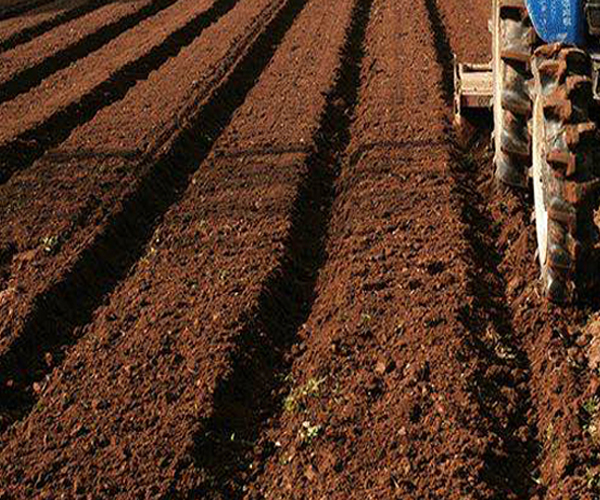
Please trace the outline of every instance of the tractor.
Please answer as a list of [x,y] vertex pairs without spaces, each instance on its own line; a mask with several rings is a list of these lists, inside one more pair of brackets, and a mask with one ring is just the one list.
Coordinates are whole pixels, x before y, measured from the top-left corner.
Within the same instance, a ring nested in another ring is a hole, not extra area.
[[533,193],[532,214],[536,224],[537,252],[544,295],[552,302],[563,303],[588,298],[598,281],[598,191],[600,175],[600,139],[597,128],[600,93],[600,0],[493,0],[492,15],[489,25],[492,36],[492,60],[489,65],[455,64],[455,114],[459,124],[470,108],[492,107],[494,129],[493,139],[495,179],[500,183],[518,188],[531,188]]

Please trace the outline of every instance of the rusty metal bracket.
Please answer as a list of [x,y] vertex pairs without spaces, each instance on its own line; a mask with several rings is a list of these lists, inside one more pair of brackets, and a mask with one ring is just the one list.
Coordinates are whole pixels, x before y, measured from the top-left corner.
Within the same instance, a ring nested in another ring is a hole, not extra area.
[[476,64],[458,63],[455,56],[454,61],[454,103],[455,119],[457,123],[461,123],[463,110],[470,108],[491,108],[493,95],[493,75],[491,63],[487,64]]
[[600,101],[600,52],[594,49],[590,50],[590,54],[592,61],[592,87],[594,99],[597,101]]

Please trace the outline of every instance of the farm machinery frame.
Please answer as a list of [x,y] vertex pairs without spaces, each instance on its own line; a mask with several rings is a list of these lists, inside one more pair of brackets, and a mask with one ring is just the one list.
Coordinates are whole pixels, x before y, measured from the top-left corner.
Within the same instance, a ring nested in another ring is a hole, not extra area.
[[581,299],[595,289],[599,279],[597,251],[599,233],[597,225],[598,191],[600,179],[600,137],[597,130],[600,89],[600,0],[494,0],[489,28],[492,34],[492,60],[490,64],[480,65],[455,63],[455,112],[458,123],[471,108],[492,108],[494,125],[493,137],[495,176],[500,183],[519,188],[532,187],[534,200],[533,215],[536,224],[537,250],[544,293],[553,302],[564,302]]

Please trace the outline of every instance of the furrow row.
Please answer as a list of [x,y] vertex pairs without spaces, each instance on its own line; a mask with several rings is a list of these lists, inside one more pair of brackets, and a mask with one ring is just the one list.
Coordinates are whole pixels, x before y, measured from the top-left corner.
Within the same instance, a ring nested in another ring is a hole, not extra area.
[[2,62],[0,69],[0,103],[5,103],[34,88],[51,75],[62,69],[68,68],[72,63],[92,53],[145,19],[155,15],[178,0],[132,0],[121,3],[111,3],[90,13],[81,19],[76,19],[26,44],[1,54]]
[[0,173],[0,182],[6,182],[14,172],[26,169],[49,149],[58,145],[68,137],[74,129],[92,119],[101,110],[124,98],[132,87],[160,68],[198,38],[206,28],[228,13],[236,4],[238,0],[203,0],[199,2],[181,0],[170,7],[115,39],[105,47],[46,80],[34,90],[0,106],[0,116],[6,116],[6,127],[0,134],[0,151],[3,156]]
[[[599,387],[597,343],[598,333],[597,302],[593,299],[582,308],[555,308],[547,304],[539,292],[539,269],[536,256],[535,224],[531,221],[532,201],[527,194],[505,189],[492,188],[493,168],[485,144],[490,132],[489,124],[475,117],[473,125],[478,126],[480,142],[458,147],[455,168],[457,192],[462,203],[473,259],[471,283],[478,305],[466,319],[483,349],[488,352],[488,362],[482,366],[476,385],[482,404],[489,407],[489,414],[496,422],[496,434],[501,435],[504,443],[490,458],[488,466],[491,478],[505,485],[504,497],[553,499],[576,498],[595,498],[600,492],[600,469],[596,455],[597,445],[598,391]],[[439,8],[449,32],[450,45],[441,44],[440,53],[449,54],[451,44],[455,52],[486,62],[483,54],[466,42],[459,12],[467,6],[430,1],[433,6]],[[507,384],[515,388],[512,393],[500,387]],[[451,75],[451,61],[445,60],[445,67]],[[503,394],[502,398],[491,398],[489,392]],[[502,400],[493,407],[490,402]]]
[[106,4],[108,0],[60,0],[53,9],[49,9],[42,7],[30,13],[25,18],[14,18],[0,23],[0,53],[14,48],[19,45],[26,43],[43,34],[61,25],[84,16]]
[[373,19],[367,33],[367,49],[352,139],[337,186],[327,247],[329,257],[319,278],[315,304],[302,332],[283,412],[262,436],[261,445],[276,450],[254,480],[248,498],[502,498],[506,487],[489,479],[489,456],[501,444],[473,388],[479,368],[489,359],[472,344],[472,334],[461,319],[475,301],[469,288],[470,261],[464,232],[466,223],[456,202],[451,169],[453,147],[448,135],[447,87],[444,83],[445,72],[438,63],[438,46],[427,0],[407,7],[383,0],[374,0]]
[[[465,256],[469,263],[468,288],[474,302],[462,312],[461,320],[470,337],[469,342],[479,361],[471,380],[471,387],[481,414],[489,427],[492,438],[483,473],[485,479],[507,498],[519,498],[538,494],[543,491],[536,482],[537,474],[538,429],[535,410],[532,404],[530,386],[531,364],[522,344],[511,309],[507,304],[508,286],[500,269],[501,255],[496,248],[497,233],[494,229],[494,217],[486,208],[477,186],[473,184],[473,176],[479,174],[486,176],[492,171],[489,167],[490,156],[487,151],[490,130],[485,127],[463,142],[455,137],[451,170],[454,177],[455,191],[465,228],[464,236],[469,245]],[[454,12],[435,0],[426,0],[432,29],[436,36],[437,56],[447,83],[444,90],[448,109],[453,108],[453,52],[460,51],[469,54],[477,51],[466,49],[458,27],[450,22]],[[479,39],[487,38],[480,34]]]
[[[77,336],[76,328],[85,324],[105,293],[115,286],[137,259],[160,216],[179,195],[197,165],[198,157],[206,154],[218,131],[240,100],[240,91],[257,77],[257,68],[253,68],[259,38],[280,8],[281,2],[263,0],[259,2],[242,2],[161,69],[135,87],[115,109],[111,106],[96,115],[92,121],[77,129],[60,148],[45,155],[25,174],[16,176],[1,189],[3,264],[0,303],[2,311],[0,343],[1,398],[5,424],[31,407],[31,382],[41,379],[50,368],[43,359],[45,350],[57,354]],[[25,205],[30,209],[28,218],[22,211]]]
[[335,76],[335,83],[329,88],[318,128],[313,135],[313,152],[304,160],[307,170],[297,192],[284,254],[280,266],[271,273],[255,308],[228,356],[231,369],[220,377],[214,392],[212,408],[202,421],[195,442],[195,467],[208,472],[208,480],[192,491],[195,496],[224,500],[245,498],[253,479],[277,449],[272,443],[264,443],[260,450],[256,448],[269,421],[280,414],[291,360],[296,353],[304,325],[312,310],[317,277],[327,258],[325,245],[334,197],[334,183],[340,171],[340,161],[350,138],[349,130],[357,101],[361,67],[364,54],[364,39],[371,12],[372,1],[359,0],[338,6],[338,26],[346,28],[346,38],[339,54],[340,59]]
[[[324,151],[322,135],[331,133],[320,122],[324,112],[330,121],[336,104],[326,94],[334,85],[341,64],[337,48],[342,46],[350,24],[353,2],[348,0],[333,5],[316,1],[288,0],[262,30],[247,58],[233,71],[227,89],[216,94],[212,105],[202,111],[184,149],[195,152],[195,173],[182,197],[168,210],[147,242],[142,256],[85,328],[82,339],[68,353],[65,362],[42,388],[37,408],[8,434],[0,458],[9,479],[9,492],[21,494],[27,487],[39,492],[51,487],[53,492],[87,491],[102,494],[146,492],[167,498],[185,497],[205,491],[208,497],[224,492],[238,493],[228,485],[208,487],[222,478],[200,446],[214,414],[231,379],[243,376],[239,359],[270,344],[274,360],[282,355],[307,306],[315,273],[313,257],[319,254],[319,229],[309,238],[314,223],[324,231],[327,210],[320,205],[327,199],[333,163],[317,164],[312,150]],[[280,323],[286,330],[276,332],[260,322],[263,307],[276,308],[282,305]],[[264,374],[265,385],[254,395],[261,400],[278,384],[273,371]],[[250,434],[265,415],[238,414]],[[51,442],[64,432],[74,439],[58,451]],[[27,456],[41,453],[46,457],[24,471]],[[212,153],[203,162],[204,144],[212,144]],[[24,432],[29,434],[26,447],[18,446]],[[90,406],[83,419],[77,413]],[[105,472],[100,478],[95,472],[99,466]],[[66,392],[75,397],[64,400]]]
[[56,0],[6,0],[2,9],[0,9],[0,20],[10,19],[27,13],[34,9],[45,6],[50,6],[50,8],[57,3]]

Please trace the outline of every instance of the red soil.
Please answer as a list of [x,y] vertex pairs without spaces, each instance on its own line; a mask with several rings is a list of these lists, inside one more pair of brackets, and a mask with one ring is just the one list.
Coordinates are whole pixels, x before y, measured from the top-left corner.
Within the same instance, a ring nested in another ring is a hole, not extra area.
[[[123,67],[131,65],[157,51],[162,45],[166,37],[178,31],[206,12],[215,3],[210,0],[195,1],[183,0],[144,21],[115,39],[99,50],[51,76],[29,92],[22,94],[0,106],[0,116],[5,117],[4,126],[0,134],[0,142],[6,143],[44,123],[74,103],[80,102],[107,81],[117,78]],[[157,30],[161,36],[156,36]]]
[[[30,424],[17,427],[6,446],[3,459],[11,473],[21,468],[11,450],[26,464],[32,455],[46,454],[31,473],[33,485],[41,474],[51,491],[78,489],[102,492],[165,490],[175,478],[178,489],[194,487],[203,475],[192,481],[189,461],[198,422],[212,412],[212,395],[218,380],[227,372],[236,337],[242,335],[268,276],[281,264],[284,237],[290,226],[296,194],[306,172],[304,163],[325,101],[321,93],[327,91],[334,74],[337,53],[324,48],[341,43],[348,14],[324,5],[315,1],[306,7],[251,93],[215,146],[215,152],[200,167],[182,201],[168,214],[153,235],[145,256],[85,331],[77,349],[68,354],[58,379],[49,381],[35,410],[27,420],[41,432],[27,440],[32,446],[26,450],[17,445]],[[71,427],[95,429],[94,435],[84,432],[59,454],[46,447],[44,436],[70,431]],[[123,446],[128,450],[137,473],[124,473],[120,464]],[[77,392],[65,414],[63,392]],[[89,404],[97,409],[81,420],[79,409]],[[100,447],[93,461],[85,459],[85,449]],[[98,432],[112,436],[113,444],[98,443]],[[90,372],[89,385],[82,384],[77,373]],[[25,492],[31,481],[21,477],[18,491]],[[136,420],[136,434],[131,434],[127,421]],[[298,152],[275,152],[284,144]],[[99,479],[94,472],[99,466],[108,473]],[[54,463],[78,464],[57,470]],[[279,99],[273,99],[273,91],[286,90]],[[131,333],[125,337],[120,333],[124,327]],[[174,306],[182,310],[174,315],[170,312]],[[198,243],[206,250],[197,253]]]
[[50,8],[47,6],[42,6],[29,12],[26,16],[20,16],[0,21],[0,46],[4,46],[7,41],[19,34],[29,30],[33,33],[33,29],[44,25],[48,26],[59,21],[68,12],[93,2],[90,0],[62,0],[57,2]]
[[5,84],[15,77],[19,73],[31,68],[58,52],[65,49],[76,42],[103,27],[137,11],[153,0],[131,0],[131,1],[111,3],[81,18],[62,25],[42,36],[24,45],[20,46],[1,55],[2,63],[0,67],[0,84]]
[[[126,211],[132,208],[151,214],[160,208],[152,196],[167,196],[154,183],[167,182],[165,189],[173,191],[183,179],[169,181],[168,176],[184,175],[186,168],[192,168],[198,152],[193,150],[184,159],[179,158],[180,142],[189,140],[182,132],[189,117],[195,116],[214,96],[220,85],[229,78],[232,68],[246,52],[264,25],[273,16],[272,1],[241,3],[208,28],[175,58],[170,58],[146,80],[133,87],[122,100],[99,111],[92,120],[79,127],[56,149],[49,151],[30,168],[14,176],[0,190],[1,240],[6,258],[3,272],[0,326],[0,363],[14,364],[15,342],[24,335],[39,335],[37,321],[29,319],[39,310],[58,308],[60,313],[49,311],[54,321],[62,314],[70,318],[68,322],[81,322],[80,312],[63,303],[71,289],[70,280],[82,271],[80,266],[90,267],[84,274],[91,295],[101,293],[117,267],[124,265],[120,260],[134,257],[135,251],[121,256],[114,263],[109,255],[114,250],[105,247],[120,224],[125,224],[121,231],[131,231],[130,226],[146,215],[135,213],[130,220]],[[160,161],[186,161],[190,166],[170,174],[171,168]],[[48,336],[59,335],[60,324],[44,324]],[[107,260],[106,277],[97,272],[98,260]],[[33,369],[26,362],[17,372],[29,372]],[[0,377],[9,381],[13,375],[5,369]],[[67,288],[56,298],[56,287]],[[22,209],[25,203],[29,206],[27,217]],[[36,192],[35,200],[28,198],[31,192]],[[156,193],[146,193],[145,189],[154,189]],[[206,45],[210,50],[198,51]]]
[[2,53],[0,111],[0,483],[0,498],[406,499],[584,499],[598,497],[600,416],[597,305],[559,310],[548,306],[538,295],[533,232],[528,195],[490,188],[489,115],[471,124],[469,141],[459,141],[452,127],[452,56],[485,62],[489,57],[488,2],[359,0],[170,0],[107,2],[104,7],[70,0],[37,4],[17,15],[0,10],[0,43],[30,29],[29,39]]

